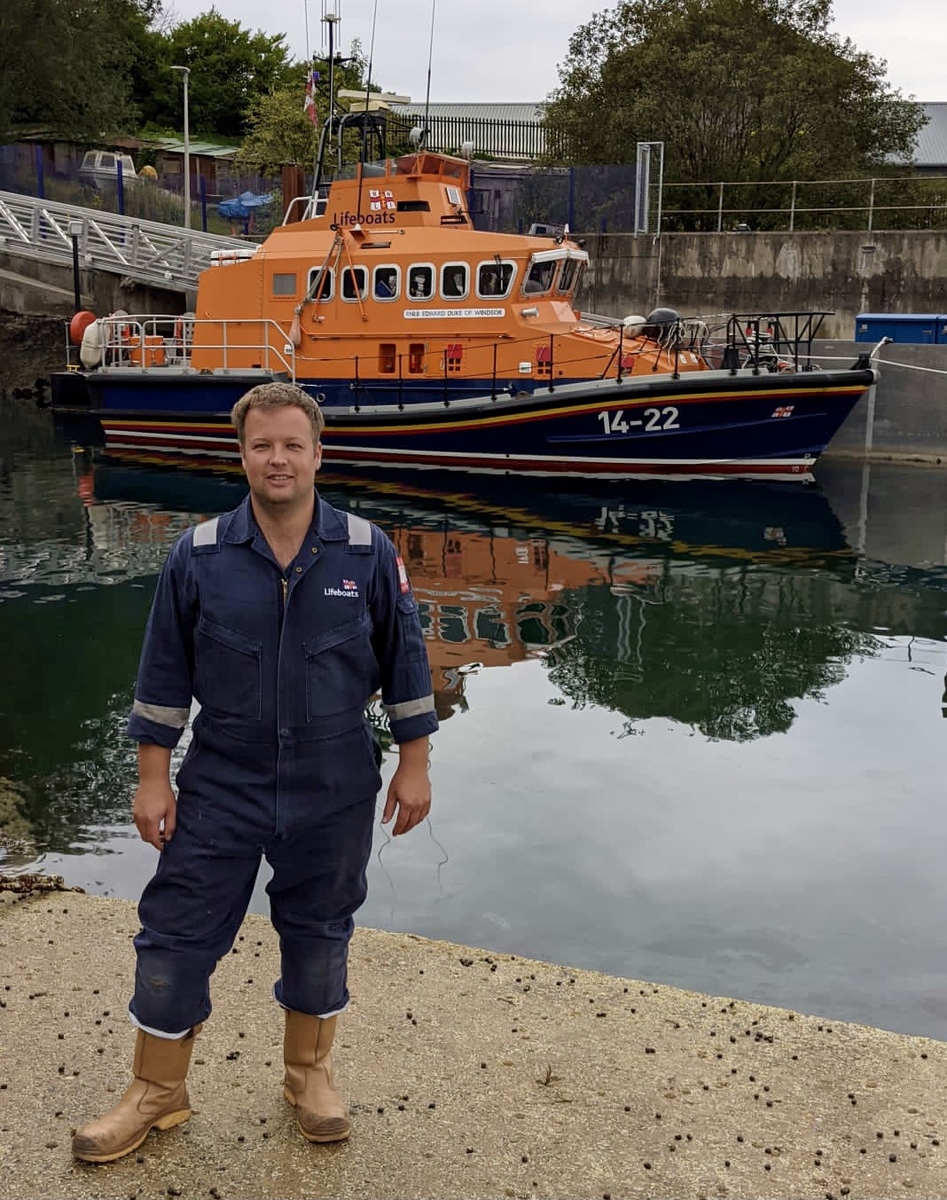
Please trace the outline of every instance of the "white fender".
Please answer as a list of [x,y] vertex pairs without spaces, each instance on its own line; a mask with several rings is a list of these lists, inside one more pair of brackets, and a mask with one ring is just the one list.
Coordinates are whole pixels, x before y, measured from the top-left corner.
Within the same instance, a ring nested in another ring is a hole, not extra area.
[[83,366],[90,369],[101,365],[103,360],[106,341],[106,332],[101,319],[98,319],[85,328],[80,346],[79,357]]

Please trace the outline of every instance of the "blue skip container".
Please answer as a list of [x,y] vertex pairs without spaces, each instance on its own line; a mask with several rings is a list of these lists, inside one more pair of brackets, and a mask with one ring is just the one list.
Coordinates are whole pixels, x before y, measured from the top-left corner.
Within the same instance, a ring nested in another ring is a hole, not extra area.
[[863,313],[857,315],[855,321],[855,342],[878,343],[884,336],[896,343],[915,344],[947,344],[947,314],[917,314]]

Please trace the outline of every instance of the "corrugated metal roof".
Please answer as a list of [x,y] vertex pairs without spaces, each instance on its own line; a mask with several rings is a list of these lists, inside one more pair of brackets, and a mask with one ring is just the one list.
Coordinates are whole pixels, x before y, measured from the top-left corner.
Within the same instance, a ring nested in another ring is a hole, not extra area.
[[[451,102],[451,103],[431,103],[428,110],[431,117],[444,117],[458,119],[489,120],[509,122],[542,122],[546,106],[541,103],[503,103],[495,104]],[[407,115],[423,115],[426,107],[422,102],[402,106],[393,106],[394,111]]]
[[[453,102],[430,104],[428,111],[432,119],[452,122],[475,121],[494,121],[499,123],[540,124],[544,117],[546,105],[542,103],[507,103],[493,104]],[[921,103],[928,121],[918,134],[913,162],[916,167],[930,170],[939,169],[947,172],[947,102]],[[493,137],[486,136],[485,126],[477,129],[476,143],[491,143],[477,146],[477,150],[495,153],[508,153],[507,144],[510,139],[502,133],[499,127]],[[406,116],[422,117],[426,107],[418,102],[403,106],[393,106],[393,110]],[[514,150],[513,157],[522,156]]]
[[[223,145],[201,141],[189,140],[189,153],[192,155],[225,159],[233,159],[237,152],[237,147]],[[165,152],[183,154],[184,150],[183,140],[164,138],[158,139],[156,143],[159,149]]]
[[921,105],[929,121],[918,133],[913,161],[916,167],[931,169],[937,168],[947,171],[947,102],[922,103]]

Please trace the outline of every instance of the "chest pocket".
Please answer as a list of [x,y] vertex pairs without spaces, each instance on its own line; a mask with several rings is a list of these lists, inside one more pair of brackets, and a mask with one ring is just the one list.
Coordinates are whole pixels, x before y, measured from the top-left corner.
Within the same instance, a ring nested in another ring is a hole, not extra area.
[[198,623],[195,645],[195,696],[202,706],[210,711],[251,720],[260,720],[262,701],[262,643],[203,617]]
[[370,641],[371,619],[366,611],[354,619],[342,623],[305,642],[307,721],[311,722],[349,710],[361,710],[378,686],[378,667]]

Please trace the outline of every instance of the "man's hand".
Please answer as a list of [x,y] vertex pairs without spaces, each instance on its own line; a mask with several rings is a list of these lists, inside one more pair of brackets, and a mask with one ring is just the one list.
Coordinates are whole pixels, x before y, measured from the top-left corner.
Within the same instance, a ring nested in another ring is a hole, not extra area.
[[160,851],[173,835],[176,823],[176,798],[169,782],[166,778],[164,781],[149,781],[140,783],[135,793],[132,810],[133,818],[141,838]]
[[402,743],[399,749],[400,762],[388,788],[382,823],[387,824],[398,810],[392,833],[394,837],[409,831],[426,818],[431,807],[431,789],[428,771],[428,742],[426,737],[409,742]]
[[151,743],[140,743],[138,749],[139,783],[135,793],[132,810],[133,818],[141,838],[160,851],[173,835],[176,824],[176,800],[170,781],[170,770],[171,750]]

